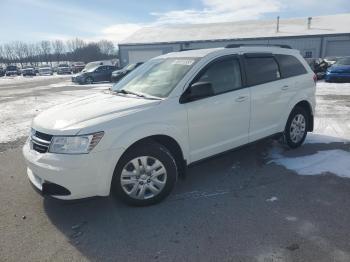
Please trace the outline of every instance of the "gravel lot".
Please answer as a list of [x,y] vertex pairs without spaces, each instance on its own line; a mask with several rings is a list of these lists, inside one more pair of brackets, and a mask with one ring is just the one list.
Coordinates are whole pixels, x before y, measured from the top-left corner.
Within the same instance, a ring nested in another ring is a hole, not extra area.
[[[172,194],[163,202],[154,206],[143,208],[128,207],[111,197],[64,202],[42,197],[31,187],[26,177],[24,161],[21,152],[21,146],[32,117],[46,108],[62,101],[95,92],[100,92],[108,88],[110,84],[83,86],[72,85],[67,77],[57,77],[39,81],[34,78],[28,81],[0,79],[0,261],[265,261],[350,261],[350,178],[349,156],[350,152],[349,135],[350,125],[350,84],[318,84],[318,109],[315,134],[309,135],[306,144],[297,150],[288,150],[272,140],[264,140],[208,160],[191,167],[185,180],[180,180]],[[298,165],[292,162],[297,159]]]

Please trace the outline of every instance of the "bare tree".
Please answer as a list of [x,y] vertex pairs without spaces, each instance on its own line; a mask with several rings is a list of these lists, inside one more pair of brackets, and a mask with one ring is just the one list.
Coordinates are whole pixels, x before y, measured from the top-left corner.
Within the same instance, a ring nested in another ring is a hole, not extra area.
[[51,45],[50,41],[41,41],[40,44],[41,49],[43,58],[44,58],[44,60],[47,64],[50,60],[51,63],[50,59],[51,49]]
[[87,45],[82,39],[76,38],[74,39],[68,40],[66,43],[68,51],[69,52],[71,53],[71,57],[74,61],[75,60],[77,59],[76,52],[79,49],[81,49],[87,46]]
[[110,56],[115,55],[115,47],[112,41],[104,40],[100,40],[97,44],[102,54],[107,54],[105,55]]
[[4,49],[2,45],[0,45],[0,63],[3,63],[4,61]]
[[82,39],[76,38],[74,39],[68,40],[66,44],[67,44],[68,50],[69,52],[73,52],[80,48],[82,48],[86,46],[86,44]]
[[61,40],[56,40],[52,42],[53,53],[54,53],[56,61],[58,62],[62,61],[60,60],[62,55],[65,51],[65,47],[63,41]]
[[4,53],[7,64],[9,64],[15,62],[15,58],[13,46],[10,44],[8,43],[4,45]]
[[22,68],[26,58],[27,50],[28,48],[26,43],[20,41],[16,41],[12,43],[13,53],[16,59],[21,65]]

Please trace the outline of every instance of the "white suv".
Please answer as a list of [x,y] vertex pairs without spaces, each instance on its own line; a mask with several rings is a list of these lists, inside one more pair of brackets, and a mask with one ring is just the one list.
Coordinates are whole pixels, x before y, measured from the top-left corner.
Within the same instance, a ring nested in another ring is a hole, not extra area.
[[308,131],[312,131],[315,102],[315,75],[298,51],[282,47],[240,46],[230,46],[225,48],[194,50],[167,54],[151,59],[113,86],[111,91],[78,99],[52,108],[38,115],[33,121],[31,134],[23,150],[28,167],[27,171],[30,181],[43,193],[62,199],[74,199],[95,196],[108,196],[111,190],[129,204],[138,205],[146,205],[158,202],[167,196],[174,186],[178,176],[184,174],[187,165],[217,154],[257,140],[277,134],[284,134],[284,140],[289,147],[296,148],[302,144]]

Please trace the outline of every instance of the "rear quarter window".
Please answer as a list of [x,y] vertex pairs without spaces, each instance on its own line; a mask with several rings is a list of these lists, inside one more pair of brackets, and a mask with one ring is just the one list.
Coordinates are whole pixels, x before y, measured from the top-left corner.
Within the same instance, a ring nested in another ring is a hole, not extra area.
[[305,68],[302,64],[296,57],[289,55],[283,55],[279,54],[275,55],[280,67],[281,75],[284,79],[285,78],[291,77],[307,73],[306,69]]
[[247,78],[247,82],[249,86],[261,84],[281,79],[280,78],[280,73],[278,65],[275,59],[271,56],[272,57],[245,57],[245,62]]

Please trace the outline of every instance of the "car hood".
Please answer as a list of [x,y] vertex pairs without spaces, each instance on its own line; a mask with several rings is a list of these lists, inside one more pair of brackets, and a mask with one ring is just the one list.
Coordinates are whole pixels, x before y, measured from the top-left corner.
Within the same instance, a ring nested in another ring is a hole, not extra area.
[[116,75],[125,73],[126,71],[122,69],[118,70],[116,70],[111,73],[115,75]]
[[45,111],[38,115],[33,121],[33,128],[55,135],[60,134],[77,134],[82,128],[87,127],[140,111],[157,105],[162,101],[145,99],[132,96],[126,96],[118,95],[108,92],[92,95],[59,105]]
[[330,67],[329,70],[331,72],[350,72],[350,65],[334,65]]

